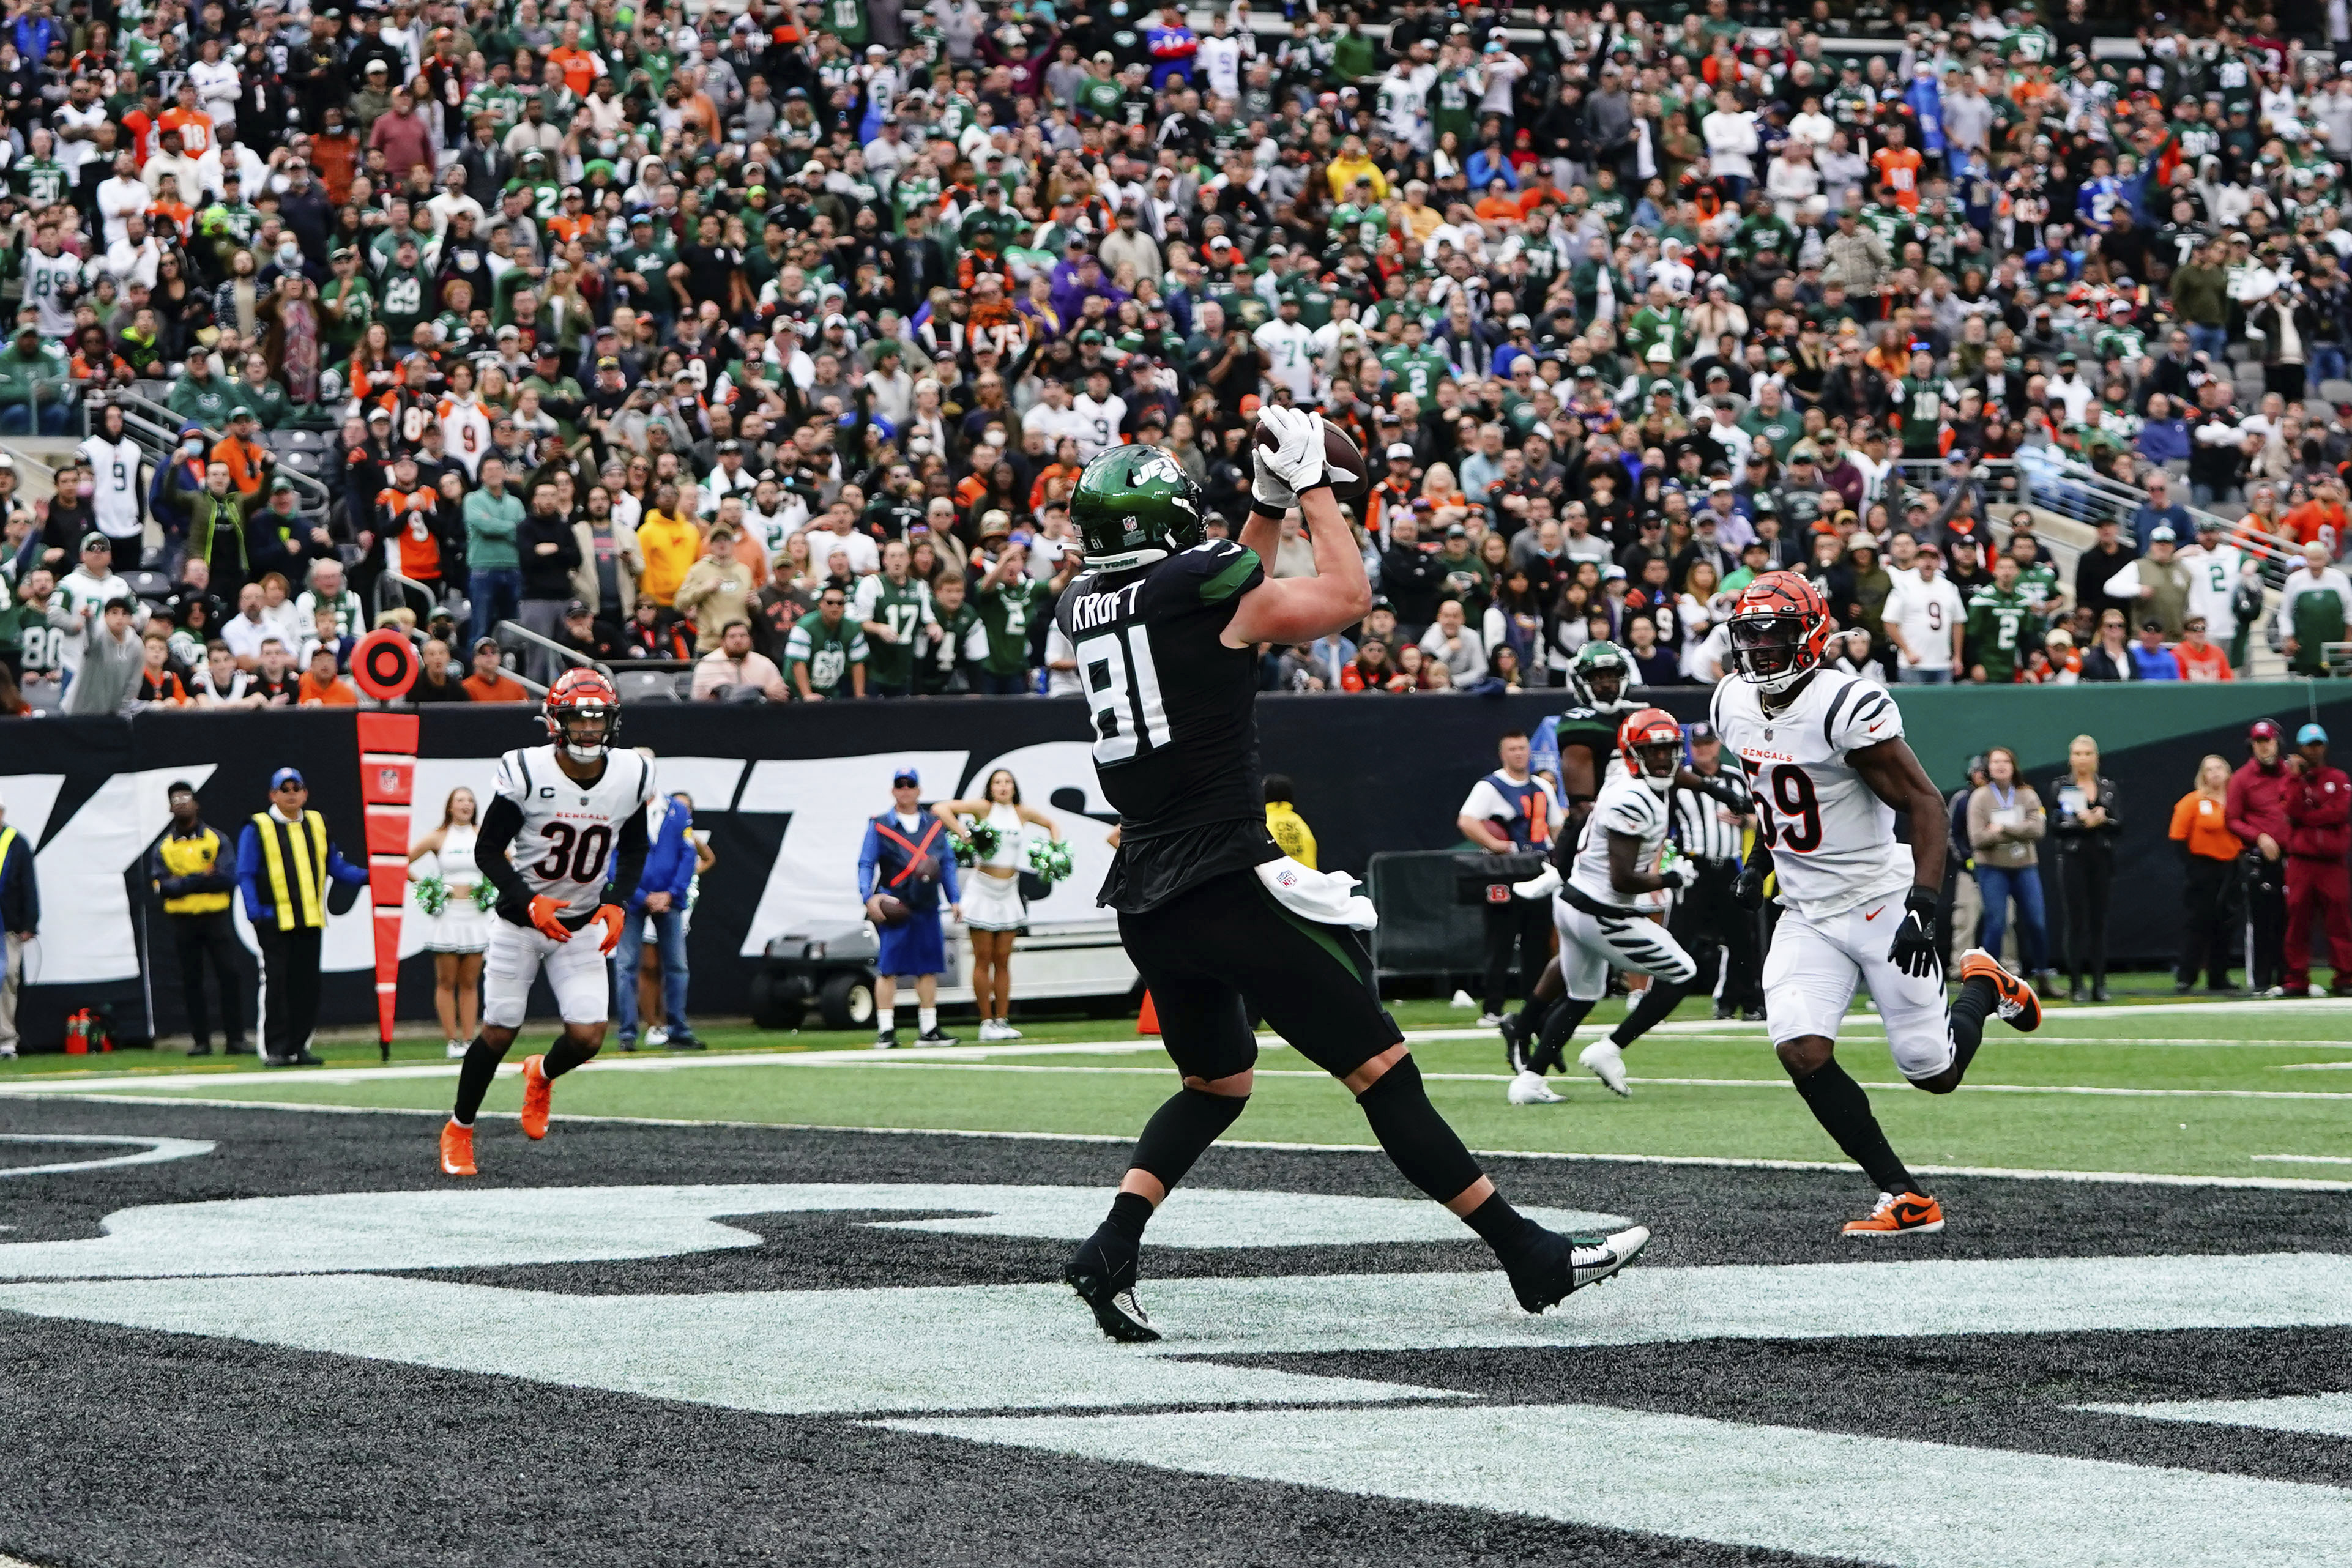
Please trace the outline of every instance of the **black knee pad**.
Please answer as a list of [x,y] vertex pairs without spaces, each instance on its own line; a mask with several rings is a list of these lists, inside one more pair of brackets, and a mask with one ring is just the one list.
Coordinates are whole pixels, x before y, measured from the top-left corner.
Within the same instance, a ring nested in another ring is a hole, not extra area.
[[1458,1136],[1429,1102],[1418,1064],[1407,1054],[1356,1099],[1383,1149],[1404,1177],[1427,1195],[1442,1202],[1452,1200],[1481,1178],[1483,1173]]
[[1144,1170],[1171,1189],[1180,1182],[1201,1154],[1243,1113],[1248,1096],[1222,1095],[1186,1087],[1171,1097],[1154,1113],[1138,1142],[1131,1162],[1132,1168]]

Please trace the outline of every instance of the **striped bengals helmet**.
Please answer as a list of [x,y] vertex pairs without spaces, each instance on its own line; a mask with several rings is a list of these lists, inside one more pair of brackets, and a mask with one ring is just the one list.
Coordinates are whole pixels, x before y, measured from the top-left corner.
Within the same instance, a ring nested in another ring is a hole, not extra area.
[[1763,574],[1740,592],[1729,620],[1730,662],[1741,675],[1766,693],[1780,693],[1795,685],[1821,664],[1832,627],[1827,603],[1811,582],[1795,572],[1783,570]]
[[546,695],[543,716],[551,741],[581,762],[593,761],[606,753],[618,735],[621,719],[620,699],[611,681],[598,670],[577,666],[560,677]]
[[1629,772],[1660,794],[1666,793],[1682,761],[1684,729],[1678,720],[1664,710],[1654,706],[1638,709],[1623,719],[1618,733],[1618,745]]

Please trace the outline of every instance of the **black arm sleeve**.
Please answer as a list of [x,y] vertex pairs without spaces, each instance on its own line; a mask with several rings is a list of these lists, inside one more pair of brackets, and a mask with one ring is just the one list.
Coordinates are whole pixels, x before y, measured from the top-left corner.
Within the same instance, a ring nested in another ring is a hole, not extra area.
[[604,902],[625,907],[635,892],[649,849],[646,811],[640,810],[632,812],[620,825],[616,845],[616,862],[614,878],[605,888]]
[[523,824],[519,805],[502,795],[495,795],[482,818],[474,850],[478,867],[499,892],[499,913],[514,924],[527,924],[531,894],[514,867],[509,852],[510,843]]

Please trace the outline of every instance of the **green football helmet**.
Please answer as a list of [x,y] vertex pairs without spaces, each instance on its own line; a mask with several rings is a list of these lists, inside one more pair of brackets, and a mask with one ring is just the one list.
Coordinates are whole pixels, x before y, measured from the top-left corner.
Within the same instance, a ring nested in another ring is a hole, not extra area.
[[1627,710],[1636,706],[1628,694],[1634,682],[1633,664],[1622,647],[1604,639],[1589,642],[1579,651],[1570,669],[1571,683],[1588,706],[1603,714]]
[[1099,454],[1084,469],[1071,501],[1072,519],[1085,561],[1090,570],[1116,571],[1152,562],[1201,544],[1205,538],[1202,493],[1195,483],[1172,456],[1154,446],[1128,444]]

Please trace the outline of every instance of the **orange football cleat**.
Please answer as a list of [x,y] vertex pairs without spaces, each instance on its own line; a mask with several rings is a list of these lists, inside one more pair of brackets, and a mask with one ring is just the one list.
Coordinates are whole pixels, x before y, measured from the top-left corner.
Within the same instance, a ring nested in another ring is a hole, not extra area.
[[1981,948],[1971,948],[1962,956],[1960,973],[1963,982],[1981,976],[1992,981],[1998,1000],[1998,1011],[2003,1020],[2021,1032],[2032,1032],[2042,1019],[2039,998],[2029,983],[2007,971],[1991,954]]
[[1883,1193],[1869,1218],[1847,1222],[1843,1228],[1843,1235],[1871,1237],[1940,1231],[1944,1227],[1944,1218],[1937,1199],[1910,1192],[1899,1195]]
[[551,1105],[551,1081],[544,1071],[544,1055],[532,1055],[523,1062],[523,1102],[520,1115],[521,1130],[527,1137],[535,1140],[543,1139],[547,1133]]
[[440,1162],[443,1174],[452,1176],[473,1176],[478,1175],[473,1151],[473,1129],[452,1121],[445,1124],[440,1135]]

